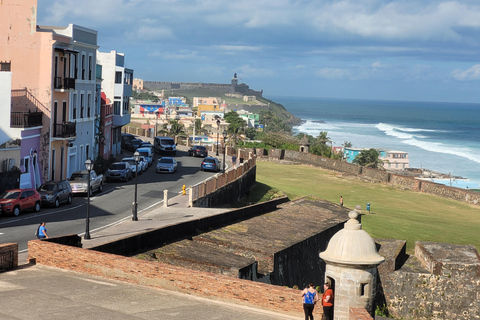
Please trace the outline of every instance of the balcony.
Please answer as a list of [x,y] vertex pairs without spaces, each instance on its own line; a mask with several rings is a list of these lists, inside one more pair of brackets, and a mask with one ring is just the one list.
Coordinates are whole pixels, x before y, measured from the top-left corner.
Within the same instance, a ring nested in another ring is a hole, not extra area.
[[114,114],[113,117],[113,125],[114,127],[118,127],[123,126],[129,123],[130,123],[131,117],[131,115],[129,114],[120,115]]
[[61,124],[54,124],[53,127],[53,137],[58,138],[71,138],[76,136],[76,122],[67,122],[69,123]]
[[33,127],[42,126],[42,119],[43,113],[41,112],[11,112],[11,116],[10,127],[13,128],[29,128]]
[[55,77],[54,85],[54,89],[67,90],[74,90],[75,88],[75,79],[73,78],[59,77]]

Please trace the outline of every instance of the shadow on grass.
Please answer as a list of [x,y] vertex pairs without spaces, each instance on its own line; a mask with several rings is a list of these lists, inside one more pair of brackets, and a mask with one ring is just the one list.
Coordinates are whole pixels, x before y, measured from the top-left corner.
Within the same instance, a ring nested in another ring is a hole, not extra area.
[[286,195],[283,192],[275,188],[271,188],[271,187],[267,185],[262,183],[256,182],[254,187],[248,192],[246,196],[245,196],[233,207],[241,207],[257,203],[259,203],[275,199]]

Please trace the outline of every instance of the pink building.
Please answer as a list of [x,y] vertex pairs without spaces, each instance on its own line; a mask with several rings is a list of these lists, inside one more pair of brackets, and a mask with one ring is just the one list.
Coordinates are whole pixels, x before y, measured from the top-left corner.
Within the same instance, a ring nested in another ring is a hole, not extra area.
[[112,136],[113,114],[113,105],[110,100],[106,96],[103,91],[101,94],[101,107],[100,128],[99,155],[105,159],[109,159],[112,154]]

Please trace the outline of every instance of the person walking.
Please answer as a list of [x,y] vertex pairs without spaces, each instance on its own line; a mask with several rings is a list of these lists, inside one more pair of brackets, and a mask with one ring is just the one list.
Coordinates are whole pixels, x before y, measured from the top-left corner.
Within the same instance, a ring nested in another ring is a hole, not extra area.
[[232,166],[235,167],[236,166],[236,162],[237,158],[236,155],[233,155],[231,159],[232,161]]
[[344,203],[343,201],[343,197],[341,196],[340,196],[340,204],[342,208]]
[[45,226],[45,224],[47,223],[43,222],[39,225],[37,232],[37,237],[38,239],[42,239],[49,238],[48,233],[47,235],[47,230]]
[[329,283],[325,283],[324,286],[324,292],[322,296],[322,302],[324,317],[325,320],[333,320],[333,291]]
[[318,300],[318,295],[313,283],[310,283],[307,288],[305,288],[302,292],[301,296],[303,297],[303,305],[305,316],[305,320],[314,320],[313,313],[314,308],[315,304]]

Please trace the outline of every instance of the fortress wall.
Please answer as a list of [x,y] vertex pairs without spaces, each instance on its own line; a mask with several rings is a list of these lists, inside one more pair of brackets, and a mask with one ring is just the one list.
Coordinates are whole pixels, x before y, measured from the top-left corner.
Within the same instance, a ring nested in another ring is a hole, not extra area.
[[376,169],[366,167],[362,167],[362,176],[367,178],[373,181],[385,183],[388,183],[390,174],[388,172]]
[[413,179],[410,177],[406,177],[394,174],[391,174],[390,179],[390,184],[393,186],[414,191],[420,191],[420,187],[421,181],[417,179]]
[[445,185],[432,182],[428,181],[421,181],[421,191],[426,193],[435,195],[460,201],[468,202],[474,204],[480,204],[480,192],[474,192],[463,189],[451,187]]
[[301,317],[303,313],[298,290],[219,275],[206,272],[192,270],[156,262],[153,262],[101,252],[63,245],[47,241],[33,240],[28,242],[28,252],[30,260],[40,264],[117,280],[195,295],[221,301],[249,306],[254,305],[259,308]]
[[[319,258],[319,253],[325,251],[329,241],[334,234],[343,229],[344,223],[342,222],[313,236],[274,254],[274,271],[271,275],[271,282],[279,285],[292,287],[296,285],[300,288],[304,288],[311,282],[323,288],[325,271],[326,267],[325,262]],[[299,267],[299,261],[303,262]]]
[[470,277],[451,277],[418,272],[395,271],[387,276],[383,275],[381,279],[387,305],[390,314],[396,318],[411,319],[409,318],[438,320],[449,319],[478,319],[480,316],[480,302],[476,295],[480,295],[479,286],[479,279]]

